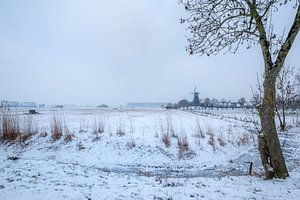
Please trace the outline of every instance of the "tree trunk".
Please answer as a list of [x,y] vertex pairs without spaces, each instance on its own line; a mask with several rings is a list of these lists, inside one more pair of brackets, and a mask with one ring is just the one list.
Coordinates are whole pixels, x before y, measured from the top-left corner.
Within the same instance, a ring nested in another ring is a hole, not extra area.
[[273,177],[280,178],[285,178],[289,176],[283,155],[278,136],[276,129],[275,120],[275,108],[276,92],[275,88],[276,78],[276,73],[274,70],[270,70],[265,74],[265,78],[263,86],[264,86],[264,95],[262,105],[259,106],[259,114],[261,122],[261,132],[258,137],[258,141],[262,164],[264,168],[266,175],[265,173],[267,179],[272,179]]

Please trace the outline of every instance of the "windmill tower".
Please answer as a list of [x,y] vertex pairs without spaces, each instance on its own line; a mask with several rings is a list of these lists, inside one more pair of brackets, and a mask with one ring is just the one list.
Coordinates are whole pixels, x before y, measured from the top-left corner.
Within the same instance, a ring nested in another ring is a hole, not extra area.
[[194,98],[192,104],[194,106],[200,106],[199,93],[201,92],[197,92],[196,87],[195,85],[194,92],[193,93],[189,93],[194,95]]

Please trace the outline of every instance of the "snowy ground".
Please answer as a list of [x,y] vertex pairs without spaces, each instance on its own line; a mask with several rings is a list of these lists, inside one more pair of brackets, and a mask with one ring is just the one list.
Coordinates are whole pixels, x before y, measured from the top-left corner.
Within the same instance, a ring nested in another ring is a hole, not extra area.
[[[244,116],[242,112],[219,111],[207,113],[172,110],[168,111],[160,109],[144,110],[130,110],[68,109],[70,110],[57,111],[55,115],[62,120],[69,131],[75,135],[71,142],[64,141],[64,137],[57,141],[51,140],[50,125],[54,115],[53,111],[42,111],[40,115],[28,116],[19,111],[21,122],[30,117],[40,132],[24,144],[18,144],[0,143],[0,199],[170,199],[296,199],[300,194],[300,128],[294,127],[289,129],[288,133],[280,136],[284,146],[284,151],[291,177],[286,180],[277,180],[265,181],[259,176],[247,176],[249,162],[253,162],[255,175],[262,172],[258,154],[255,145],[253,128],[241,120]],[[186,138],[189,147],[180,151],[177,141]],[[166,134],[170,140],[170,147],[166,146],[162,140]],[[94,133],[100,127],[104,127],[104,133]],[[295,119],[293,115],[289,121],[292,127]]]

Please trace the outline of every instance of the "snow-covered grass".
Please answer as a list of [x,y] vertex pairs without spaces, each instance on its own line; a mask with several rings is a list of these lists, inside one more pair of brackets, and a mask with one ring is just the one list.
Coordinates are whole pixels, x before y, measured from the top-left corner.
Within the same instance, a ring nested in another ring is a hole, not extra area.
[[[177,199],[249,199],[253,198],[292,199],[300,194],[299,146],[300,128],[291,128],[288,134],[284,134],[281,138],[285,141],[285,154],[292,177],[285,180],[264,181],[260,176],[248,176],[249,161],[254,163],[254,174],[258,174],[262,171],[253,135],[242,121],[224,117],[174,110],[153,109],[149,110],[72,109],[57,111],[44,111],[39,115],[28,116],[19,111],[19,117],[21,121],[30,118],[39,132],[23,143],[9,143],[5,141],[0,144],[0,199],[166,199],[170,198]],[[53,140],[53,122],[55,118],[61,127],[61,137]]]

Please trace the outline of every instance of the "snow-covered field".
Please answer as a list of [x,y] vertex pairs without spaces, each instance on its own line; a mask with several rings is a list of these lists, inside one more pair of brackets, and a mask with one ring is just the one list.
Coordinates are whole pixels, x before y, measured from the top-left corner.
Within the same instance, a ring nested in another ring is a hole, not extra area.
[[[288,116],[291,127],[288,132],[281,135],[285,155],[290,173],[290,177],[286,180],[271,180],[266,181],[259,177],[262,171],[256,145],[254,128],[243,119],[249,115],[239,111],[221,110],[192,112],[188,111],[155,109],[124,109],[120,110],[100,109],[70,109],[53,112],[46,110],[37,115],[25,115],[23,111],[19,111],[21,122],[31,119],[38,133],[29,140],[21,144],[17,142],[13,144],[5,142],[0,143],[0,199],[173,199],[296,199],[300,194],[300,128],[296,126],[296,115]],[[64,134],[70,133],[74,135],[72,141],[65,141],[65,136],[55,142],[51,137],[51,126],[54,116],[62,122],[64,127]],[[254,176],[248,176],[249,162],[253,162]]]

